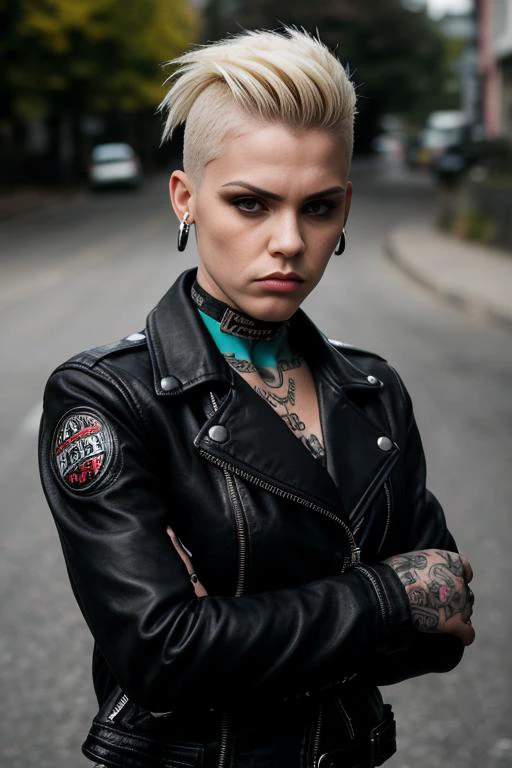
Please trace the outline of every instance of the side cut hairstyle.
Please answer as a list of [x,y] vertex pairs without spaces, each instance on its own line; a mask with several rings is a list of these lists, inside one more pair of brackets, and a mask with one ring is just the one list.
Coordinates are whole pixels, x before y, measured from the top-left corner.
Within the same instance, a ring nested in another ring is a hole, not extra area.
[[183,160],[184,170],[194,181],[198,181],[206,164],[219,154],[222,140],[230,130],[243,129],[243,116],[265,122],[277,122],[300,128],[322,128],[339,134],[346,143],[349,160],[352,154],[354,117],[356,105],[355,90],[341,63],[318,38],[293,27],[285,27],[283,33],[263,30],[245,31],[232,37],[196,48],[165,64],[176,68],[166,82],[172,85],[158,108],[167,115],[161,141],[170,139],[176,127],[185,123]]

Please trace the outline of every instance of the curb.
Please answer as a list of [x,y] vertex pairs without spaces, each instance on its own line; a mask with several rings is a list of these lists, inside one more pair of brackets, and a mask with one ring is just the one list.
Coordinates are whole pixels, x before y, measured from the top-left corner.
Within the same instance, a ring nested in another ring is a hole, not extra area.
[[384,252],[391,262],[403,273],[420,285],[438,296],[457,309],[477,319],[484,319],[510,331],[512,330],[512,317],[505,314],[496,309],[488,303],[470,298],[462,293],[442,285],[429,275],[427,271],[423,271],[412,265],[403,254],[393,241],[393,233],[388,233],[384,243]]

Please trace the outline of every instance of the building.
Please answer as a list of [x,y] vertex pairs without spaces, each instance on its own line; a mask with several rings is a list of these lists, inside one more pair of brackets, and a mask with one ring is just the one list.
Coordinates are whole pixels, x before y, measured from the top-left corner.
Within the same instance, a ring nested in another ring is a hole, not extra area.
[[475,126],[478,122],[478,74],[476,45],[477,37],[475,14],[470,11],[461,13],[452,11],[444,14],[437,22],[444,37],[452,42],[452,51],[459,51],[453,66],[452,78],[455,85],[451,88],[459,94],[459,107],[465,118],[465,124]]
[[494,138],[501,136],[512,138],[512,0],[477,0],[477,10],[479,34],[479,67],[481,82],[481,96],[482,120],[486,138]]
[[495,0],[494,7],[494,46],[498,68],[498,98],[501,122],[501,134],[512,138],[512,0]]

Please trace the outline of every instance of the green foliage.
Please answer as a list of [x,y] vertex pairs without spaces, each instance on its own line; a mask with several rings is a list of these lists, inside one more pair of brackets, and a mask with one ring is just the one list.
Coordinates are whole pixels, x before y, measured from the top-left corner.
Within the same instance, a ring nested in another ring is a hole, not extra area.
[[16,117],[45,116],[65,108],[78,112],[91,111],[134,110],[156,105],[163,94],[161,64],[181,52],[197,38],[197,16],[186,0],[36,0],[9,0],[9,13],[0,6],[0,19],[5,16],[9,24],[0,52],[5,61],[3,67],[4,87],[11,111]]
[[451,228],[452,232],[463,239],[489,244],[495,241],[496,233],[496,227],[493,221],[484,212],[471,208],[467,208],[456,213],[453,220]]

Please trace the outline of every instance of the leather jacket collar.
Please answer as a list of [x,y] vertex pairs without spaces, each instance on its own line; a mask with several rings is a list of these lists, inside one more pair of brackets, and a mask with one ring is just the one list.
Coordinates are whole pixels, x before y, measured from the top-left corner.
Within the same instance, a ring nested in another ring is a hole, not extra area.
[[[297,439],[248,385],[232,371],[219,353],[189,298],[190,287],[195,277],[195,269],[183,274],[149,315],[147,325],[147,339],[153,367],[155,392],[160,397],[179,396],[205,384],[216,390],[221,383],[225,395],[219,407],[208,419],[194,441],[197,448],[215,462],[289,497],[295,497],[312,508],[318,508],[340,519],[349,518],[353,524],[357,524],[397,458],[399,450],[382,419],[377,423],[351,402],[350,395],[365,390],[369,398],[377,400],[385,386],[379,379],[364,372],[330,343],[300,309],[290,323],[290,331],[299,338],[315,374],[323,420],[328,459],[327,470],[307,452]],[[212,438],[214,426],[222,426],[227,436],[222,442]],[[393,447],[383,452],[377,441],[385,436]],[[276,434],[279,429],[278,439],[268,439]]]
[[[195,386],[209,382],[221,381],[232,385],[234,377],[232,370],[223,360],[199,318],[195,307],[190,300],[190,289],[197,271],[193,269],[182,274],[148,316],[146,332],[154,373],[155,393],[161,396],[178,395]],[[362,389],[373,390],[383,387],[382,382],[370,378],[339,351],[335,350],[301,309],[292,318],[290,332],[301,341],[300,347],[309,350],[314,360],[315,371],[328,377],[334,389]]]

